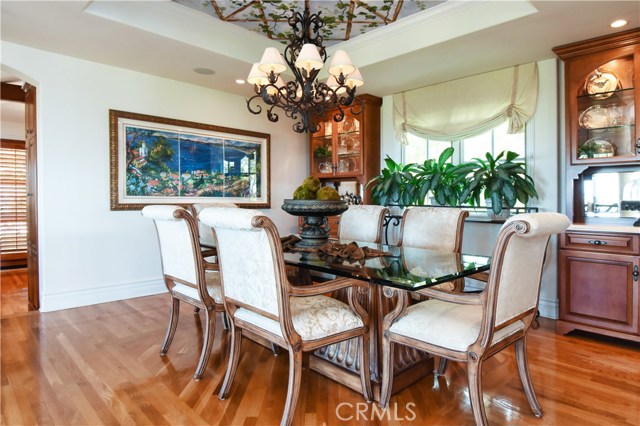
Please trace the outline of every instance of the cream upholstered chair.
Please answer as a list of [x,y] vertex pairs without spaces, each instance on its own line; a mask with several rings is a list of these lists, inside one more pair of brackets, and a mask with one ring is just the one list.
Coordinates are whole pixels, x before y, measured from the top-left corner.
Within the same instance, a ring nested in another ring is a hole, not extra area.
[[[446,251],[452,253],[461,253],[464,225],[469,213],[459,208],[439,207],[414,207],[405,209],[402,218],[398,242],[398,246],[422,248],[432,250]],[[462,291],[464,287],[464,278],[450,282],[445,282],[431,288],[448,291]],[[441,358],[436,373],[444,374],[447,364],[446,358]],[[429,264],[423,266],[428,268]]]
[[507,220],[501,229],[493,255],[488,284],[481,294],[463,294],[447,293],[436,290],[428,291],[430,299],[408,307],[406,293],[401,296],[395,309],[386,316],[383,322],[383,375],[380,402],[381,407],[386,407],[389,402],[392,383],[393,352],[395,344],[407,345],[455,361],[467,363],[470,400],[476,425],[488,425],[482,398],[481,377],[483,361],[514,343],[519,375],[530,407],[536,416],[542,416],[542,411],[536,397],[529,375],[526,353],[526,335],[537,311],[540,283],[546,248],[551,235],[562,232],[570,225],[568,217],[558,213],[532,213],[517,215]]
[[364,242],[381,243],[382,237],[382,226],[385,216],[388,211],[387,207],[375,205],[350,205],[348,210],[344,212],[341,216],[339,225],[338,238],[342,240],[350,240]]
[[[302,353],[355,337],[359,339],[359,363],[361,371],[361,383],[365,399],[372,400],[369,369],[369,316],[357,302],[357,288],[344,280],[339,279],[309,286],[294,287],[287,281],[282,248],[276,227],[271,220],[255,210],[244,210],[230,212],[228,208],[206,208],[200,214],[200,220],[214,229],[218,243],[220,270],[224,301],[231,323],[232,333],[228,366],[224,381],[219,392],[220,399],[224,399],[229,393],[237,369],[243,330],[248,330],[289,350],[289,379],[287,397],[281,425],[292,424],[299,392],[302,367]],[[350,293],[349,305],[322,294],[347,287]],[[366,289],[367,284],[363,282],[358,285]]]
[[[198,220],[198,229],[200,240],[203,243],[209,246],[216,247],[216,241],[212,229]],[[238,206],[233,203],[195,203],[190,206],[194,217],[198,218],[199,213],[205,208],[210,207],[224,207],[237,208]]]
[[466,211],[458,208],[438,207],[415,207],[406,209],[402,218],[398,246],[403,246],[445,251],[453,253],[461,253],[462,239],[465,220],[470,214]]
[[224,312],[220,282],[219,271],[205,271],[204,261],[200,252],[196,219],[186,210],[178,206],[168,205],[151,205],[142,208],[142,215],[154,221],[159,241],[164,280],[171,298],[170,320],[167,332],[160,351],[161,356],[166,354],[172,342],[177,326],[179,315],[180,301],[185,302],[205,311],[206,324],[203,345],[199,362],[193,377],[196,381],[202,377],[209,359],[212,347],[215,329],[215,312]]

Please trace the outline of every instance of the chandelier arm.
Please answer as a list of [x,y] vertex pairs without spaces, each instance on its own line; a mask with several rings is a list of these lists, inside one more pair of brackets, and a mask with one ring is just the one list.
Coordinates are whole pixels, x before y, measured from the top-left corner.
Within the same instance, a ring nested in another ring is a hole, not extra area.
[[261,105],[257,103],[255,105],[255,109],[252,108],[251,104],[253,101],[261,98],[259,94],[256,94],[250,98],[246,101],[248,110],[253,114],[257,115],[261,113],[263,109]]
[[267,116],[268,120],[275,123],[276,122],[280,119],[279,118],[278,114],[273,111],[275,108],[279,108],[280,106],[276,104],[274,104],[268,109],[267,110]]

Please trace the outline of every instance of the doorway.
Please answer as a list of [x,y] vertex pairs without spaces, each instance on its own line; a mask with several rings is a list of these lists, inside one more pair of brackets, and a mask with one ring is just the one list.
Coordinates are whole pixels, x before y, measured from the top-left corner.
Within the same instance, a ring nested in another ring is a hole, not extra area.
[[2,104],[2,179],[1,191],[2,199],[2,229],[0,233],[2,240],[1,266],[2,270],[2,308],[3,316],[39,309],[38,250],[37,234],[36,161],[36,89],[32,85],[9,79],[3,69],[1,94]]

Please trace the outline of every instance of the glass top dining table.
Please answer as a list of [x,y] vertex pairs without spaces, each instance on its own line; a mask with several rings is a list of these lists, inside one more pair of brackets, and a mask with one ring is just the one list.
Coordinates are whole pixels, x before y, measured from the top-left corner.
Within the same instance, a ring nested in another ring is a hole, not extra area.
[[[470,254],[460,254],[409,247],[400,247],[380,244],[356,242],[359,247],[367,247],[385,252],[385,256],[373,257],[360,260],[346,259],[321,255],[315,252],[284,251],[284,258],[286,264],[343,277],[352,278],[405,290],[418,290],[490,270],[490,257]],[[352,241],[331,241],[346,244]]]

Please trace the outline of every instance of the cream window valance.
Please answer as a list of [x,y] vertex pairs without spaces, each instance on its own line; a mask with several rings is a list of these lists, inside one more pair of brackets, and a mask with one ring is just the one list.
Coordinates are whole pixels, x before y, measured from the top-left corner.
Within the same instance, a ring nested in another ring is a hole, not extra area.
[[509,122],[509,133],[523,132],[526,121],[533,115],[536,106],[538,87],[538,71],[536,63],[530,63],[408,91],[393,95],[394,127],[398,139],[403,145],[407,143],[406,132],[431,140],[460,140],[483,133],[497,126],[505,121]]

